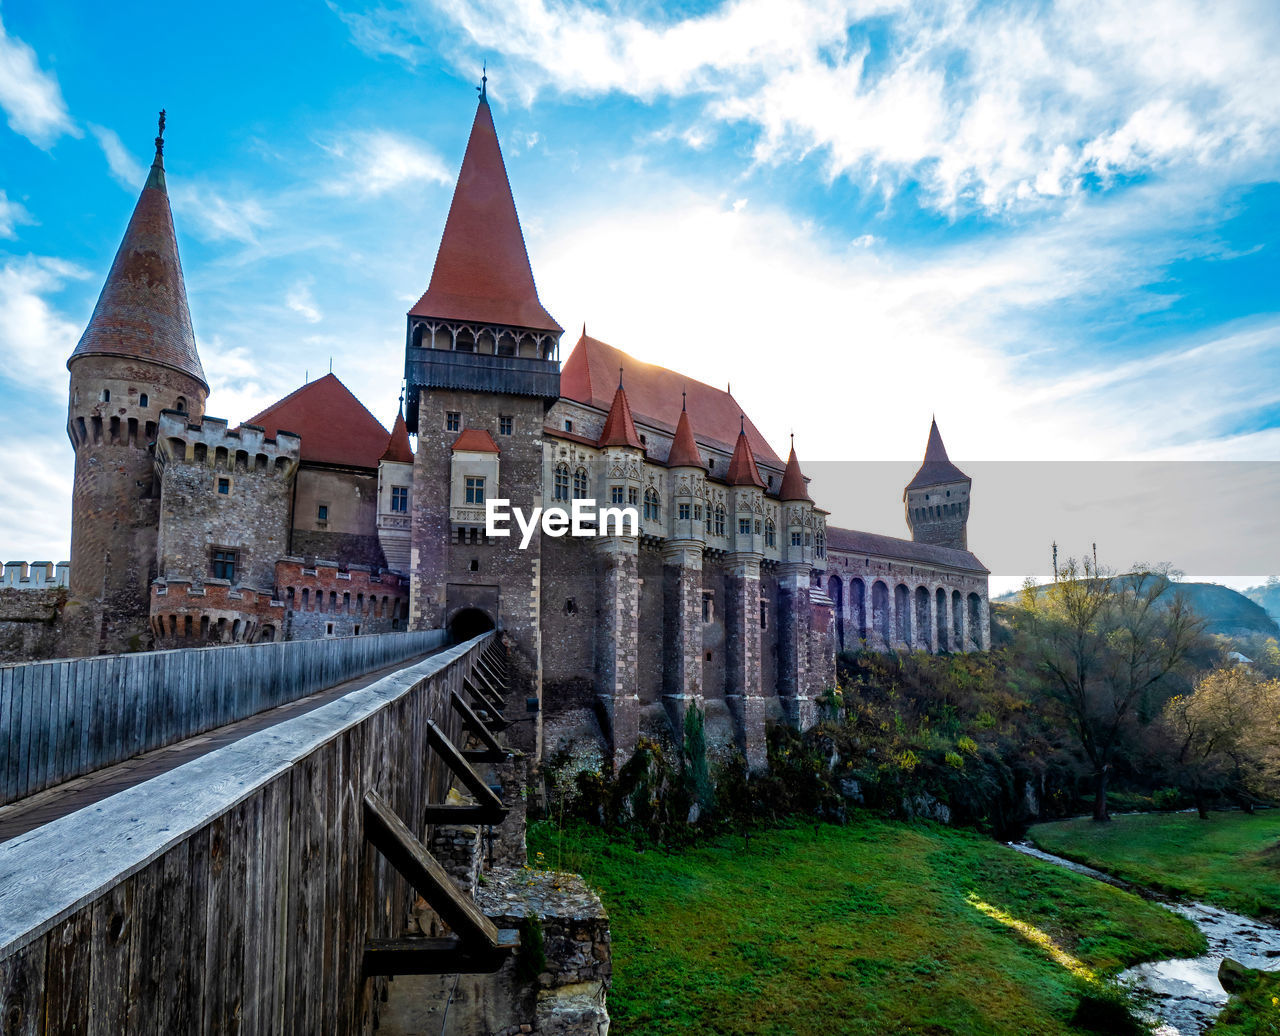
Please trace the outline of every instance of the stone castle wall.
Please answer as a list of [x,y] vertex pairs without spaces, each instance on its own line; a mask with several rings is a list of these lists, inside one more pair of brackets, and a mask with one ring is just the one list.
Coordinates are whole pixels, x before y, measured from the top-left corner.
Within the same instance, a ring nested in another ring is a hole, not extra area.
[[351,566],[343,570],[335,561],[321,560],[310,566],[301,559],[290,557],[276,563],[274,576],[277,595],[288,611],[288,639],[316,639],[329,636],[365,635],[403,630],[408,626],[409,587],[406,580],[390,572],[373,573],[365,566]]

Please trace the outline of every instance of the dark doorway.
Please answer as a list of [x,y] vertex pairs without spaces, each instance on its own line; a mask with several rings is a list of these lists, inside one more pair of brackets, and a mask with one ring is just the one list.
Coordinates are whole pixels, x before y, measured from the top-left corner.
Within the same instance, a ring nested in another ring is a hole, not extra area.
[[496,625],[489,614],[479,608],[464,608],[453,616],[449,623],[448,628],[451,642],[456,644],[469,640],[493,629]]

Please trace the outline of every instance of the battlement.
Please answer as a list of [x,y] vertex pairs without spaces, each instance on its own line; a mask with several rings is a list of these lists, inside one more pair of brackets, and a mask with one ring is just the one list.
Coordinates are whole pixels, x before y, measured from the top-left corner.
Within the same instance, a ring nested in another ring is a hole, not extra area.
[[206,579],[198,583],[187,579],[173,577],[154,581],[151,586],[150,625],[160,647],[197,646],[201,644],[244,644],[283,639],[286,615],[284,602],[276,600],[271,592],[243,587],[233,587],[228,580]]
[[57,563],[41,561],[35,562],[12,561],[3,564],[3,571],[0,575],[0,587],[5,588],[30,589],[44,589],[52,587],[66,587],[69,583],[70,562]]
[[276,562],[275,573],[277,593],[289,610],[295,638],[352,634],[364,632],[382,632],[405,628],[408,613],[409,581],[387,570],[376,574],[368,566],[351,565],[342,570],[336,562],[318,559],[310,566],[302,558],[286,557]]
[[263,428],[251,425],[242,425],[235,429],[229,429],[227,420],[205,416],[198,424],[188,423],[187,415],[176,411],[161,411],[156,445],[157,456],[162,464],[173,463],[204,464],[216,469],[232,472],[256,471],[290,478],[296,470],[300,456],[301,440],[297,434],[280,431],[275,438],[267,437]]

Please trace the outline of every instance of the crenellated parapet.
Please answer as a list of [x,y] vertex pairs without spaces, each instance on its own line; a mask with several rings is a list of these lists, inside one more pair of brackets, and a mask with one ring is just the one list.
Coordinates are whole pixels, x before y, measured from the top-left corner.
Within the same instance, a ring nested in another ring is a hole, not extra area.
[[64,561],[56,564],[44,561],[34,562],[13,561],[4,563],[0,576],[0,588],[33,589],[42,589],[68,586],[70,563]]
[[387,632],[407,628],[409,581],[393,572],[373,572],[368,566],[352,565],[342,569],[335,561],[317,560],[311,565],[301,558],[287,557],[275,562],[276,593],[290,614],[290,639],[305,639]]
[[231,585],[230,581],[210,578],[199,582],[184,578],[170,577],[157,580],[151,586],[150,624],[158,649],[224,644],[246,644],[284,639],[286,612],[284,603],[275,599],[272,592]]
[[230,430],[227,419],[206,417],[197,423],[188,423],[188,415],[177,411],[165,410],[160,413],[156,447],[157,458],[162,467],[174,463],[197,464],[234,474],[252,472],[277,476],[288,482],[293,479],[299,463],[301,440],[296,434],[281,431],[273,438],[267,437],[263,429],[249,424]]

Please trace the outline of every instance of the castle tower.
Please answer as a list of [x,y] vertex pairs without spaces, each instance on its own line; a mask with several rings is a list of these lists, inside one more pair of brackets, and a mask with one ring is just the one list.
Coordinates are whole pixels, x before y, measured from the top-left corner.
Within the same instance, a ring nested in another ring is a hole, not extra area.
[[142,649],[149,646],[149,586],[156,573],[160,490],[154,463],[154,446],[161,410],[184,412],[197,422],[203,414],[208,389],[193,333],[162,163],[164,116],[162,111],[154,161],[87,328],[68,361],[70,376],[68,431],[76,456],[73,488],[70,587],[73,600],[82,607],[83,634],[72,639],[77,651],[90,654]]
[[[559,396],[559,340],[562,330],[539,300],[487,97],[482,91],[428,289],[408,313],[406,347],[407,427],[419,437],[414,463],[411,538],[411,620],[416,628],[448,626],[460,637],[498,624],[514,647],[512,696],[518,712],[524,713],[526,698],[541,698],[540,589],[541,537],[520,550],[520,536],[485,539],[485,499],[504,498],[527,512],[543,504],[543,427],[548,408]],[[537,748],[541,726],[533,724],[534,736],[519,747]]]
[[825,568],[820,540],[826,530],[821,515],[809,494],[793,442],[778,494],[783,510],[781,551],[783,560],[778,566],[779,618],[778,645],[778,691],[790,722],[800,729],[807,729],[816,719],[815,698],[828,674],[811,666],[810,649],[813,631],[813,604],[810,591],[813,570]]
[[923,463],[903,492],[907,523],[914,541],[967,551],[967,521],[969,514],[971,479],[950,462],[935,419],[931,426]]

